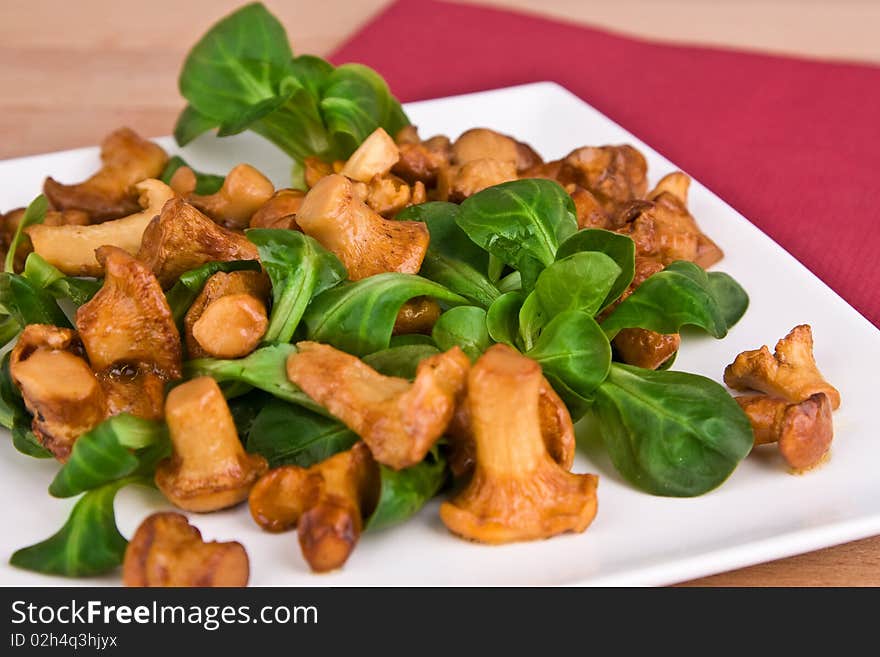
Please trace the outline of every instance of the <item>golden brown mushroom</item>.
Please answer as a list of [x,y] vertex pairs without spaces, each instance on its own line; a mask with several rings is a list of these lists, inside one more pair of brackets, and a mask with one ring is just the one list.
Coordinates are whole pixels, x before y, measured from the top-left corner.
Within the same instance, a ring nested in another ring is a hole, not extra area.
[[429,297],[418,297],[403,304],[397,316],[393,329],[393,335],[416,334],[430,334],[441,313],[441,309],[438,303]]
[[174,198],[165,204],[160,215],[152,220],[146,228],[137,257],[153,271],[163,288],[168,288],[185,272],[212,261],[257,260],[258,256],[257,248],[243,234],[231,231],[219,226],[193,206],[178,198]]
[[567,155],[560,164],[556,178],[563,185],[574,183],[590,191],[600,203],[607,214],[614,215],[622,205],[632,200],[642,198],[647,190],[647,163],[643,155],[636,149],[628,145],[617,146],[584,147],[576,149]]
[[257,210],[270,200],[275,192],[273,183],[256,169],[248,164],[239,164],[228,173],[221,188],[212,195],[199,195],[191,193],[185,197],[188,202],[220,224],[233,229],[242,229],[248,227],[251,218]]
[[239,542],[207,542],[202,539],[201,532],[187,521],[187,517],[175,512],[160,512],[148,516],[140,525],[126,548],[123,564],[123,585],[130,587],[242,587],[247,585],[249,577],[249,559],[245,549]]
[[749,418],[755,437],[755,445],[777,443],[780,452],[788,464],[795,470],[806,470],[818,465],[829,451],[833,437],[832,408],[828,395],[820,392],[812,395],[803,401],[792,403],[785,400],[765,395],[748,395],[735,398]]
[[668,264],[676,260],[688,260],[706,268],[719,261],[723,256],[722,250],[707,236],[702,232],[682,200],[670,191],[660,191],[655,194],[653,201],[638,201],[621,210],[621,214],[626,216],[625,223],[620,232],[628,235],[635,241],[638,254],[654,258],[664,264]]
[[10,356],[10,373],[14,383],[19,389],[26,406],[33,415],[32,429],[39,442],[62,462],[66,461],[77,438],[99,424],[107,415],[105,394],[85,358],[82,343],[74,331],[49,325],[32,324],[24,328]]
[[[13,239],[18,226],[25,213],[25,208],[18,208],[8,212],[4,215],[0,215],[0,255],[4,259]],[[48,210],[45,215],[41,225],[50,226],[61,226],[65,225],[84,226],[91,224],[89,214],[79,210],[66,210],[62,211]],[[26,258],[33,250],[32,244],[26,233],[19,242],[14,261],[14,271],[19,273],[23,270]]]
[[664,334],[641,328],[626,328],[618,332],[612,343],[621,361],[628,364],[651,370],[657,369],[678,351],[681,341],[680,334]]
[[654,188],[647,196],[647,200],[656,200],[661,194],[668,193],[677,199],[682,205],[687,206],[688,198],[688,193],[691,179],[688,175],[680,171],[676,171],[666,175],[658,181]]
[[357,358],[329,346],[312,342],[302,342],[297,345],[298,351],[289,357],[287,363],[287,377],[319,404],[323,406],[362,438],[377,461],[396,470],[420,463],[451,421],[459,397],[463,391],[470,361],[458,347],[425,359],[419,363],[414,381],[381,375]]
[[427,187],[433,187],[436,182],[438,172],[450,164],[452,157],[452,149],[450,140],[444,136],[438,136],[422,141],[419,137],[415,126],[405,126],[395,137],[399,153],[399,160],[392,168],[392,173],[400,177],[411,185],[420,182]]
[[838,409],[841,401],[839,391],[825,380],[817,367],[813,353],[813,338],[810,325],[803,324],[795,327],[783,338],[777,342],[773,355],[765,344],[759,349],[741,352],[725,370],[724,381],[731,388],[742,391],[753,390],[782,398],[792,402],[801,402],[816,393],[826,393],[834,410]]
[[399,159],[398,147],[383,128],[379,127],[365,139],[349,158],[341,170],[341,174],[353,180],[368,183],[375,177],[388,174]]
[[[576,446],[575,430],[567,407],[543,375],[538,400],[541,434],[546,448],[551,458],[566,470],[570,470],[574,461]],[[451,471],[456,478],[464,477],[472,472],[476,457],[476,448],[468,403],[465,396],[457,407],[454,417],[446,431],[450,449],[448,459]]]
[[76,324],[89,359],[107,396],[109,415],[127,412],[156,420],[162,416],[163,387],[165,382],[179,378],[183,369],[180,338],[166,299],[156,279],[145,265],[121,249],[104,245],[95,253],[105,272],[104,285],[93,298],[77,310]]
[[462,165],[473,161],[487,159],[513,163],[517,172],[522,172],[540,164],[542,159],[529,145],[516,140],[511,137],[486,128],[474,128],[466,131],[459,136],[452,146],[453,159],[455,164]]
[[274,195],[253,214],[248,227],[253,228],[287,229],[300,230],[295,216],[302,204],[305,194],[299,190],[286,188],[276,191]]
[[373,210],[384,217],[392,217],[407,206],[425,202],[426,198],[424,185],[418,180],[412,187],[400,178],[391,174],[386,174],[374,177],[368,184],[364,201]]
[[184,317],[184,334],[189,359],[209,356],[220,358],[237,358],[248,354],[259,344],[268,326],[266,303],[269,292],[269,282],[264,272],[250,271],[236,271],[228,273],[218,272],[209,278]]
[[165,406],[165,416],[172,443],[172,456],[159,463],[155,476],[156,485],[169,501],[180,508],[196,512],[207,512],[235,506],[246,499],[253,485],[267,470],[266,460],[260,455],[246,453],[239,439],[230,410],[216,381],[209,377],[199,377],[177,386],[168,395]]
[[141,194],[138,198],[143,210],[132,215],[95,225],[54,225],[43,223],[24,229],[33,244],[34,251],[67,275],[80,276],[101,276],[103,271],[95,256],[95,250],[101,246],[110,245],[118,247],[131,254],[138,253],[145,230],[152,219],[159,214],[167,201],[175,196],[173,190],[159,180],[147,179],[135,184],[133,188]]
[[446,200],[458,203],[482,190],[492,186],[517,179],[516,166],[514,162],[491,159],[479,159],[469,161],[461,165],[449,166],[439,171],[436,194],[439,200]]
[[371,513],[376,504],[379,490],[379,470],[366,445],[358,442],[351,450],[339,453],[307,469],[295,466],[280,466],[263,475],[250,492],[249,501],[252,517],[264,530],[278,532],[297,527],[299,541],[304,558],[315,572],[324,572],[341,567],[354,549],[361,533],[363,518]]
[[166,152],[156,144],[142,138],[129,128],[120,128],[106,137],[101,146],[101,169],[84,182],[73,185],[63,185],[50,177],[45,180],[43,191],[54,209],[61,210],[81,210],[88,213],[95,223],[114,219],[138,212],[138,191],[133,191],[133,185],[146,179],[159,178],[168,159]]
[[418,273],[427,250],[429,239],[427,227],[422,222],[386,220],[372,210],[356,196],[352,182],[342,175],[334,174],[324,178],[308,192],[297,216],[297,222],[303,231],[336,255],[345,265],[351,280],[357,280],[385,272]]
[[568,531],[583,532],[592,521],[597,511],[596,493],[598,478],[594,475],[569,473],[549,456],[542,437],[539,407],[539,392],[542,381],[541,367],[504,344],[489,348],[472,367],[468,379],[468,403],[476,444],[476,463],[473,476],[466,488],[440,508],[441,519],[452,532],[468,539],[488,543],[498,543],[545,538]]
[[578,229],[591,228],[599,228],[608,230],[612,230],[614,227],[610,219],[601,205],[593,194],[584,188],[573,184],[567,188],[575,206],[578,225]]

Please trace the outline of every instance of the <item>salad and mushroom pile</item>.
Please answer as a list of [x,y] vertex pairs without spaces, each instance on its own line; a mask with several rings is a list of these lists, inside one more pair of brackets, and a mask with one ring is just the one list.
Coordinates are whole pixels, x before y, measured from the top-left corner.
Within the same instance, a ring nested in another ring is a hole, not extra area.
[[[0,226],[6,269],[0,276],[0,337],[6,346],[0,376],[0,419],[20,452],[60,463],[48,492],[57,498],[79,497],[65,525],[54,536],[11,555],[13,565],[44,573],[89,577],[122,567],[123,583],[134,586],[246,585],[250,573],[247,552],[238,542],[205,542],[192,516],[246,505],[256,525],[293,545],[293,531],[305,562],[317,573],[342,568],[363,534],[406,521],[439,494],[439,516],[452,535],[492,545],[585,531],[597,515],[598,476],[573,472],[577,422],[587,417],[622,477],[649,494],[698,496],[720,486],[755,446],[773,442],[792,469],[807,470],[825,459],[833,436],[831,415],[841,396],[821,375],[813,357],[810,326],[798,326],[775,347],[741,353],[723,372],[728,387],[750,393],[734,398],[725,387],[703,376],[670,370],[688,325],[722,339],[747,310],[748,296],[730,275],[707,270],[724,256],[688,210],[688,175],[678,171],[649,186],[645,156],[630,145],[581,146],[559,160],[546,161],[529,145],[488,128],[476,127],[455,138],[420,135],[378,74],[363,66],[293,55],[282,26],[261,4],[251,4],[220,21],[192,49],[180,78],[188,103],[174,132],[181,147],[211,129],[221,137],[252,129],[292,156],[291,186],[277,189],[255,163],[241,163],[226,173],[202,173],[126,127],[110,133],[101,145],[101,169],[75,185],[46,178],[42,193],[27,207],[6,212]],[[145,519],[128,542],[116,527],[112,501],[121,487],[155,486],[170,508]]]

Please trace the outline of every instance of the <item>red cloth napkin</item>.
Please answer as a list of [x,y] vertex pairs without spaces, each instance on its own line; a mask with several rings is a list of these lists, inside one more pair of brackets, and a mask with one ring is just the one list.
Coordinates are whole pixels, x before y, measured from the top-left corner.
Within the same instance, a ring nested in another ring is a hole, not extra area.
[[813,61],[708,48],[671,46],[618,36],[603,31],[499,10],[427,0],[398,0],[332,55],[333,62],[360,61],[378,70],[403,102],[551,79],[563,85],[692,174],[781,244],[871,321],[880,327],[880,84],[880,67]]

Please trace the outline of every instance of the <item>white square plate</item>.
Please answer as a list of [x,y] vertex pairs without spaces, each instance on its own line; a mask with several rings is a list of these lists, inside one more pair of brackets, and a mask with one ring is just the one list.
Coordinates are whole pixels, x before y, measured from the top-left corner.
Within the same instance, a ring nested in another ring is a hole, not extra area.
[[[436,501],[403,526],[365,535],[343,570],[328,575],[312,576],[300,555],[295,533],[272,535],[259,531],[245,508],[190,517],[208,539],[241,540],[250,554],[253,585],[653,585],[666,584],[778,558],[880,533],[880,445],[873,415],[875,386],[880,368],[880,332],[789,254],[696,180],[691,188],[690,207],[701,226],[727,253],[717,268],[733,275],[750,293],[751,306],[743,319],[722,342],[694,333],[687,336],[674,369],[702,374],[720,381],[724,366],[741,350],[773,343],[797,323],[810,323],[814,330],[817,360],[825,376],[840,389],[843,403],[834,417],[836,437],[830,462],[804,476],[790,475],[777,454],[748,457],[720,489],[696,499],[659,498],[637,491],[622,480],[599,448],[579,454],[574,470],[599,473],[599,515],[586,533],[506,546],[484,546],[461,541],[447,532],[438,517]],[[651,182],[677,167],[566,90],[552,83],[535,84],[410,104],[405,108],[423,135],[443,133],[453,136],[472,126],[486,125],[530,143],[547,159],[557,158],[583,144],[632,143],[647,156]],[[74,501],[52,499],[45,490],[58,467],[54,461],[39,461],[16,453],[9,440],[0,440],[0,496],[4,531],[0,534],[0,585],[119,584],[119,575],[87,580],[48,577],[9,567],[6,559],[17,549],[48,537],[62,525]],[[39,192],[47,174],[69,183],[83,179],[99,166],[96,147],[0,162],[0,209],[24,205]],[[203,136],[182,153],[199,170],[223,172],[240,162],[255,164],[281,186],[288,182],[289,160],[270,144],[251,134],[225,139]],[[116,505],[119,529],[128,537],[148,513],[169,507],[158,492],[132,486],[120,493]],[[169,137],[159,142],[171,152],[179,151]]]

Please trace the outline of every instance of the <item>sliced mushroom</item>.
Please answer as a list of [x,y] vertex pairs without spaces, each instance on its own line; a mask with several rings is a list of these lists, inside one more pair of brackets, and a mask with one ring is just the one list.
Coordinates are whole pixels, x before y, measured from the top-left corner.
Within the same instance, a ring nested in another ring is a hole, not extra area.
[[676,171],[666,175],[660,179],[654,188],[647,196],[647,200],[655,200],[664,193],[670,194],[686,207],[688,200],[688,192],[691,180],[688,175],[680,171]]
[[338,568],[344,564],[357,544],[363,526],[363,518],[371,513],[376,504],[379,490],[379,470],[366,445],[358,443],[350,450],[339,453],[307,469],[295,466],[280,466],[263,475],[251,491],[249,498],[251,514],[257,524],[268,531],[278,532],[297,527],[299,541],[304,558],[315,572],[324,572]]
[[111,245],[133,254],[139,251],[145,230],[152,219],[161,212],[166,203],[175,196],[173,190],[159,180],[147,179],[135,184],[134,188],[140,193],[139,202],[144,210],[126,217],[94,225],[60,225],[40,224],[31,226],[25,230],[33,244],[34,251],[65,274],[75,276],[101,276],[103,271],[95,255],[95,250],[102,246]]
[[287,374],[289,379],[362,438],[377,461],[396,470],[420,463],[451,421],[459,397],[463,391],[470,361],[458,347],[420,361],[414,381],[381,375],[357,358],[329,346],[312,342],[302,342],[297,345],[298,351],[287,359]]
[[817,393],[800,402],[792,403],[785,400],[765,395],[752,395],[737,397],[737,401],[748,416],[755,436],[755,445],[777,443],[780,452],[788,464],[795,470],[807,470],[821,463],[830,448],[833,438],[832,406],[829,397],[824,393]]
[[163,207],[160,215],[152,220],[146,228],[137,257],[149,267],[156,276],[163,288],[169,288],[185,272],[212,261],[257,260],[258,256],[257,248],[242,234],[228,230],[216,224],[193,206],[178,198],[174,198]]
[[[576,440],[574,426],[567,407],[546,379],[542,376],[538,401],[541,434],[546,448],[551,458],[566,470],[571,470],[575,458]],[[445,434],[449,442],[449,462],[451,471],[456,478],[461,478],[472,473],[476,458],[476,447],[469,407],[466,395],[458,405],[454,416]]]
[[269,291],[269,280],[263,272],[249,271],[236,271],[228,273],[218,272],[209,278],[184,317],[184,334],[189,359],[209,356],[217,358],[238,358],[246,355],[256,348],[268,327],[266,307]]
[[156,279],[145,265],[121,249],[104,245],[95,253],[105,272],[104,285],[93,298],[77,310],[76,324],[89,359],[106,393],[111,414],[125,411],[147,418],[159,418],[162,414],[162,391],[164,383],[180,377],[182,370],[181,344],[179,334],[166,299]]
[[115,219],[139,212],[138,196],[141,190],[133,191],[132,187],[138,182],[160,176],[168,159],[166,152],[156,144],[142,138],[129,128],[120,128],[106,137],[101,146],[101,169],[84,182],[73,185],[63,185],[50,177],[45,180],[43,191],[54,209],[61,210],[81,210],[88,213],[95,223]]
[[813,353],[813,338],[810,325],[803,324],[795,327],[783,338],[777,342],[773,355],[765,344],[759,349],[741,352],[725,370],[724,381],[730,388],[741,391],[754,390],[785,399],[791,402],[800,402],[817,393],[826,393],[835,411],[840,405],[841,400],[839,391],[825,380],[817,367]]
[[[48,210],[41,223],[45,226],[85,226],[91,223],[89,215],[81,210],[66,210],[62,211]],[[25,213],[26,208],[18,208],[0,216],[0,254],[4,257],[13,240],[18,226]],[[25,233],[19,244],[15,255],[13,268],[15,272],[21,272],[24,268],[26,258],[33,250],[32,243]]]
[[303,191],[285,188],[278,191],[251,216],[249,228],[289,229],[300,230],[296,220],[296,214],[301,206],[305,195]]
[[341,174],[353,180],[368,183],[375,177],[388,174],[399,159],[398,147],[385,130],[382,127],[378,128],[366,138],[349,158],[341,170]]
[[26,406],[33,415],[32,429],[39,442],[60,461],[66,461],[75,442],[79,436],[97,426],[107,415],[106,399],[98,380],[85,359],[82,343],[74,331],[49,325],[32,324],[24,328],[10,356],[10,373],[13,381],[20,391]]
[[251,216],[270,200],[275,192],[273,183],[256,169],[248,164],[239,164],[228,173],[221,188],[216,193],[209,195],[188,194],[185,200],[218,223],[233,229],[242,229],[248,227]]
[[168,395],[165,406],[165,418],[168,425],[173,450],[171,457],[160,462],[156,469],[155,480],[157,486],[169,501],[180,508],[196,512],[207,512],[235,506],[246,499],[253,485],[267,470],[266,460],[260,455],[246,453],[239,439],[230,410],[216,381],[209,377],[199,377],[177,386]]
[[474,365],[468,377],[468,403],[476,444],[476,461],[474,473],[468,485],[449,502],[443,503],[440,510],[441,519],[452,532],[468,539],[488,543],[498,543],[545,538],[568,531],[583,532],[595,517],[597,506],[596,493],[598,478],[590,474],[572,474],[555,462],[548,453],[542,436],[539,405],[539,392],[542,382],[541,368],[538,364],[505,345],[498,344],[487,350]]
[[187,517],[175,512],[163,512],[150,515],[141,523],[127,546],[123,562],[123,585],[131,587],[246,587],[249,577],[249,559],[245,549],[239,542],[207,542],[202,539],[201,532],[187,521]]
[[342,175],[333,174],[324,178],[308,192],[297,216],[297,222],[302,230],[340,258],[347,269],[350,280],[357,280],[385,272],[418,273],[427,250],[429,239],[427,227],[422,222],[386,220],[372,210],[356,196],[352,182]]

